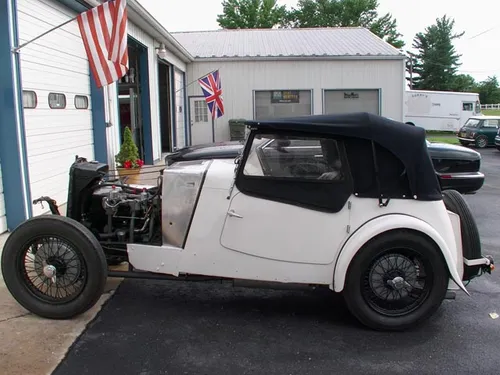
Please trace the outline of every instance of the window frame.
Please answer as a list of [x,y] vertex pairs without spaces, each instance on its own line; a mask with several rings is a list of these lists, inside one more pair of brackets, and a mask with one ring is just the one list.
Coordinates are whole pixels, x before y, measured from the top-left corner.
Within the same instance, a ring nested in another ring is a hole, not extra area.
[[[23,98],[22,96],[23,102],[23,109],[36,109],[38,105],[38,98],[37,93],[33,90],[22,90],[22,92]],[[25,91],[27,93],[33,93],[35,97],[35,103],[34,107],[28,107],[24,106],[24,95]]]
[[[78,94],[74,96],[74,105],[75,109],[80,110],[87,110],[89,107],[89,99],[87,95],[78,95]],[[83,98],[85,98],[86,102],[86,107],[84,108],[79,108],[76,104],[77,99],[78,97]]]
[[[302,207],[308,209],[332,213],[340,212],[353,192],[353,183],[346,151],[342,137],[318,133],[309,133],[271,129],[265,130],[251,130],[241,156],[238,161],[238,166],[235,178],[235,187],[243,194],[255,197]],[[244,169],[251,151],[255,137],[261,135],[271,134],[276,135],[296,136],[315,139],[320,138],[336,140],[341,164],[342,180],[323,180],[307,178],[297,178],[245,175]],[[284,186],[286,191],[282,194]]]
[[[50,109],[60,110],[61,109],[66,109],[67,107],[67,98],[65,94],[60,92],[49,92],[48,97],[48,104]],[[62,95],[62,96],[64,99],[64,106],[62,107],[52,107],[51,105],[51,101],[50,99],[51,95]]]

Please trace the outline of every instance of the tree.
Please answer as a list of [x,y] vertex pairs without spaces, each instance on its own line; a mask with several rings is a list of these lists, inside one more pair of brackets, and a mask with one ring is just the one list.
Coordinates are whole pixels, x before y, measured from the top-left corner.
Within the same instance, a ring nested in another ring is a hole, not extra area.
[[220,27],[227,29],[231,29],[266,28],[272,28],[276,26],[284,24],[287,14],[286,6],[278,6],[277,0],[224,0],[222,3],[223,9],[223,13],[217,16],[217,21]]
[[467,74],[459,74],[454,77],[454,80],[451,89],[453,90],[451,91],[466,92],[477,92],[478,86],[477,82],[475,80],[471,75]]
[[366,27],[376,35],[385,40],[396,48],[401,49],[405,44],[401,38],[402,36],[397,30],[397,23],[390,13],[384,15],[380,18],[377,11],[379,5],[378,0],[299,0],[297,4],[297,8],[292,8],[287,17],[287,23],[292,27],[302,28],[311,27]]
[[485,80],[479,83],[477,89],[478,94],[479,92],[480,100],[481,104],[496,104],[500,103],[500,89],[498,80],[496,76],[492,76],[494,77],[489,77]]
[[417,51],[412,56],[413,89],[419,89],[449,91],[454,90],[458,81],[456,73],[460,65],[460,56],[456,51],[452,41],[463,36],[464,32],[458,33],[454,33],[453,29],[456,22],[445,15],[441,18],[436,19],[436,23],[426,28],[424,32],[417,33],[413,41],[412,47]]

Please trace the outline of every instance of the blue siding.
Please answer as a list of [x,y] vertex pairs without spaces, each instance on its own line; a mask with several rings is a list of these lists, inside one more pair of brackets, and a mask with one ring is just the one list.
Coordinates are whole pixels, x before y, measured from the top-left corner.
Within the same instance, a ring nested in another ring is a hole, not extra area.
[[175,66],[171,65],[169,70],[170,76],[171,95],[172,111],[171,110],[172,115],[172,119],[171,123],[172,129],[172,146],[174,150],[177,145],[177,105],[176,100],[175,77]]
[[190,146],[192,141],[191,134],[191,129],[189,120],[188,116],[189,112],[188,111],[190,110],[188,104],[188,95],[186,87],[187,83],[186,82],[186,74],[184,71],[182,77],[183,75],[184,99],[184,103],[183,107],[184,109],[185,139],[186,146]]
[[153,161],[152,138],[152,132],[151,109],[149,78],[148,57],[148,52],[147,48],[140,48],[140,55],[139,59],[140,73],[141,101],[141,109],[143,129],[144,145],[144,162],[151,165],[155,162]]
[[90,73],[91,95],[92,115],[94,146],[94,159],[101,162],[106,163],[108,162],[107,157],[107,145],[106,130],[105,113],[104,90],[97,87],[95,80],[92,73]]
[[[31,208],[31,200],[29,186],[28,166],[26,160],[26,149],[22,108],[19,109],[19,114],[21,125],[19,130],[17,126],[17,118],[18,110],[16,106],[16,99],[22,103],[22,96],[20,76],[15,74],[20,71],[19,55],[17,53],[14,66],[11,59],[10,26],[13,25],[14,33],[14,45],[19,45],[17,30],[17,13],[15,0],[9,1],[0,1],[0,67],[0,116],[0,162],[2,166],[3,183],[8,230],[12,230],[32,215]],[[15,80],[19,90],[18,97],[16,98],[14,84]],[[19,146],[18,138],[23,140]],[[26,189],[27,197],[22,193]]]

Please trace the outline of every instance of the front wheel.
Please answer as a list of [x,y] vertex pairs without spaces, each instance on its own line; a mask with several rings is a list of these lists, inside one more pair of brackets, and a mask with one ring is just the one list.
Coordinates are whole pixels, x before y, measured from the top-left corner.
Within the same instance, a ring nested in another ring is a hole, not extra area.
[[59,319],[67,319],[87,311],[98,301],[104,289],[107,278],[107,267],[105,255],[98,241],[90,231],[80,223],[64,216],[42,215],[30,219],[18,226],[9,236],[4,246],[1,266],[6,286],[17,302],[29,311],[44,318]]
[[447,267],[439,248],[429,239],[412,231],[395,231],[380,235],[365,245],[354,258],[349,268],[343,293],[348,307],[351,312],[361,323],[375,330],[400,331],[416,326],[426,320],[438,309],[445,297],[448,288],[449,276]]

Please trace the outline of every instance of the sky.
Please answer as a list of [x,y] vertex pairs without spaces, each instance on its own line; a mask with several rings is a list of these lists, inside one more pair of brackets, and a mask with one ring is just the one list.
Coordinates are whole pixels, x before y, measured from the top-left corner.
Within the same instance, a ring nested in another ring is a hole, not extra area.
[[[462,55],[460,73],[469,74],[479,81],[483,80],[490,76],[496,75],[500,80],[500,0],[476,0],[472,2],[461,0],[421,0],[417,1],[401,0],[379,0],[379,16],[389,12],[396,18],[399,32],[403,35],[403,39],[406,43],[405,50],[412,50],[412,41],[415,35],[434,23],[436,19],[445,15],[455,20],[455,32],[466,32],[461,38],[454,43],[458,53]],[[138,0],[169,32],[184,31],[215,30],[220,28],[216,20],[218,14],[222,12],[222,0]],[[297,0],[278,0],[279,5],[285,5],[289,8],[296,5]]]

